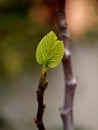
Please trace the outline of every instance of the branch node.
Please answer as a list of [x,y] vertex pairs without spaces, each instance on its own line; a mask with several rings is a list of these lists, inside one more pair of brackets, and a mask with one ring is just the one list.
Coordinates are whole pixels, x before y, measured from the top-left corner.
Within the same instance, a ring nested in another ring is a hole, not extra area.
[[65,55],[66,57],[64,58],[68,59],[71,55],[71,53],[66,47],[65,51]]
[[42,91],[38,90],[36,91],[37,95],[42,95],[44,93]]
[[65,20],[65,18],[61,20],[60,23],[60,27],[64,27],[64,29],[67,28],[67,24]]
[[46,83],[42,83],[40,82],[38,86],[38,90],[42,92],[43,93],[47,87],[48,83],[47,79],[45,82]]
[[72,77],[74,78],[69,79],[66,84],[69,86],[74,87],[75,87],[77,83],[76,78]]
[[34,122],[37,124],[35,125],[43,124],[43,122],[36,119],[34,119]]
[[43,107],[44,110],[46,108],[46,104],[44,104]]
[[64,29],[66,27],[62,26],[64,27],[61,27],[62,31],[59,36],[60,38],[60,39],[68,37],[67,38],[71,37],[70,36],[70,34],[68,33],[69,32]]
[[43,112],[46,107],[46,105],[44,103],[43,106],[39,106],[38,110],[43,110]]
[[65,116],[65,115],[69,114],[72,109],[73,108],[69,108],[65,110],[64,111],[64,107],[61,107],[60,110],[60,114],[61,116]]

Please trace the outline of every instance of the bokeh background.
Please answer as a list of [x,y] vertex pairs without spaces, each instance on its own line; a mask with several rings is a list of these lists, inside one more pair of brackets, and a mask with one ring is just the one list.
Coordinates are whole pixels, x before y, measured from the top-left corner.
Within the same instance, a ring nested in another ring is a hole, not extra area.
[[[58,35],[56,22],[55,1],[49,0],[0,0],[0,130],[37,130],[37,129],[33,121],[35,117],[37,109],[36,95],[35,93],[38,83],[40,74],[41,66],[36,63],[35,52],[37,45],[41,39],[45,34],[51,30],[54,30]],[[71,37],[72,62],[74,74],[76,75],[78,84],[77,86],[74,103],[74,122],[76,130],[98,130],[98,100],[97,102],[98,96],[98,61],[98,0],[69,0],[67,2],[67,6],[66,10],[67,14],[67,20]],[[45,102],[47,105],[44,117],[44,121],[47,128],[47,130],[62,130],[62,122],[59,113],[59,107],[63,105],[64,89],[64,80],[62,64],[54,69],[50,69],[48,73],[47,78],[49,81],[49,85],[46,91],[45,96]]]

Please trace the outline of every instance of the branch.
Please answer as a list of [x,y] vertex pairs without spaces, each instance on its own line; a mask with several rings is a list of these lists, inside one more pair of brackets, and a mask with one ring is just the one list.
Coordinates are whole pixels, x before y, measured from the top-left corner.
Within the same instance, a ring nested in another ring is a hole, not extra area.
[[65,11],[66,0],[57,0],[58,14],[57,12],[58,16],[58,22],[59,32],[60,32],[59,34],[60,38],[64,43],[65,49],[65,53],[64,57],[62,61],[64,70],[65,82],[66,80],[65,87],[64,103],[64,106],[60,108],[61,118],[62,118],[64,130],[74,130],[73,123],[73,102],[74,96],[76,85],[76,80],[74,76],[73,75],[72,69],[71,58],[70,46],[69,35],[68,28],[66,20],[66,16]]
[[38,104],[38,108],[37,112],[36,119],[33,120],[35,121],[37,128],[38,126],[38,130],[46,130],[44,124],[42,120],[43,120],[43,116],[45,107],[44,100],[44,94],[46,87],[47,89],[48,81],[46,79],[46,71],[43,69],[42,68],[41,77],[39,83],[38,88],[36,92]]

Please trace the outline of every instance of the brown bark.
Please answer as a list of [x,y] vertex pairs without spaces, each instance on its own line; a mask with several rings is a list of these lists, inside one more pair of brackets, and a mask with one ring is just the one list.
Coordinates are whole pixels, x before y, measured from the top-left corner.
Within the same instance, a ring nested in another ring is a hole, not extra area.
[[43,71],[41,74],[41,77],[39,83],[38,88],[36,92],[38,104],[38,108],[37,112],[36,119],[34,119],[35,122],[38,129],[39,130],[46,130],[46,129],[43,122],[43,116],[45,107],[46,107],[44,103],[44,94],[46,87],[47,89],[48,81],[46,79],[46,72]]

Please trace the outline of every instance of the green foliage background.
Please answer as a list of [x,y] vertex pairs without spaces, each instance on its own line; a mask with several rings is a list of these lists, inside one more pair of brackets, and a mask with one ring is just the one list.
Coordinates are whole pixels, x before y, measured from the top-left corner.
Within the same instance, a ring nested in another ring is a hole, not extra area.
[[43,26],[37,25],[35,24],[37,23],[30,23],[30,21],[28,19],[26,14],[20,14],[22,13],[16,14],[18,13],[14,13],[9,14],[4,14],[0,15],[0,74],[1,78],[10,78],[17,75],[19,73],[27,71],[31,71],[32,65],[33,64],[35,63],[35,50],[38,43],[45,32],[46,30],[43,29]]

